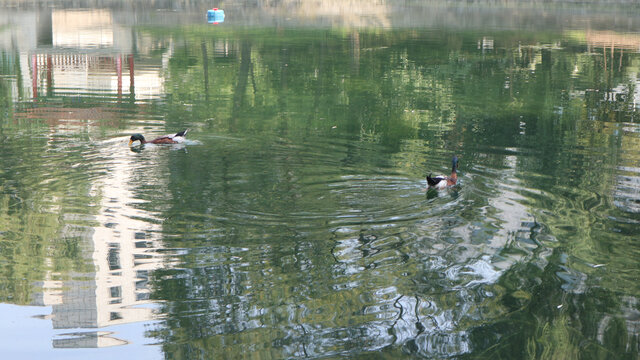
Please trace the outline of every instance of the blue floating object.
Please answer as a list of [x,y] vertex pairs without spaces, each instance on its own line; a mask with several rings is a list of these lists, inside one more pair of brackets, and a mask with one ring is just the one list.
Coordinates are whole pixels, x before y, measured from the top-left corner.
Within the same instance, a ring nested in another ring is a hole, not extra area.
[[223,10],[217,8],[213,8],[213,9],[207,11],[207,19],[208,23],[215,24],[224,22],[225,15]]

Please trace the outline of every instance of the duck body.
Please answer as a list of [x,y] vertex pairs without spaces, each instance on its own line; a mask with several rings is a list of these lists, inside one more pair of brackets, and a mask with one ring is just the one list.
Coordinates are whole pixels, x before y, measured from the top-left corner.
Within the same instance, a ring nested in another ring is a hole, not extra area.
[[170,134],[162,136],[150,141],[146,141],[143,135],[139,134],[135,134],[131,136],[129,142],[129,146],[136,141],[140,141],[141,144],[145,144],[149,143],[156,144],[173,144],[185,142],[184,141],[187,133],[189,129],[184,130],[175,134]]
[[457,177],[458,159],[455,155],[452,160],[452,171],[450,176],[440,175],[433,177],[429,174],[426,178],[428,186],[428,188],[439,189],[443,189],[457,184]]

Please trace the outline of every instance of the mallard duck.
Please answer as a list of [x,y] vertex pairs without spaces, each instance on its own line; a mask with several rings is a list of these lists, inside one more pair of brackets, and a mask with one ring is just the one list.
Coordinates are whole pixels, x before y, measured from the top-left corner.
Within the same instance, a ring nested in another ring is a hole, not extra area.
[[458,159],[455,155],[452,160],[452,170],[450,176],[439,175],[432,178],[430,173],[426,178],[428,184],[428,188],[442,189],[451,186],[455,185],[457,182],[457,177]]
[[133,134],[130,138],[129,142],[129,146],[136,141],[140,141],[141,144],[151,143],[154,144],[173,144],[180,143],[184,142],[186,134],[190,129],[186,129],[186,130],[179,132],[175,134],[170,134],[162,136],[150,141],[146,141],[143,135],[139,134]]

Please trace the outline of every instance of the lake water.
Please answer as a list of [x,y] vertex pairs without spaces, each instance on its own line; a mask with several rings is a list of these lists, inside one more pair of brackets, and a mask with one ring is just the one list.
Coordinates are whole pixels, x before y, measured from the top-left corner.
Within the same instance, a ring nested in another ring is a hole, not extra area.
[[[233,1],[215,4],[225,10],[225,20],[210,25],[205,14],[212,4],[198,1],[95,1],[34,3],[15,0],[0,3],[0,347],[8,359],[91,359],[353,358],[638,359],[640,348],[640,8],[630,3],[613,4],[384,1]],[[458,186],[442,191],[426,190],[425,175],[450,172],[452,155],[460,157]],[[148,139],[190,128],[186,144],[128,146],[129,135],[140,132]]]

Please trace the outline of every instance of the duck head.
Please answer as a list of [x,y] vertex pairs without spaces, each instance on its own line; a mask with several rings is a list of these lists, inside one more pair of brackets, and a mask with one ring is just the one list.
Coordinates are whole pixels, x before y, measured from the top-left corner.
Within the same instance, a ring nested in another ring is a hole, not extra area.
[[457,156],[453,156],[452,163],[452,172],[456,172],[456,171],[458,167],[458,158]]
[[129,146],[131,146],[132,143],[136,141],[140,141],[142,145],[143,144],[146,142],[144,136],[140,134],[133,134],[130,138],[129,142]]

